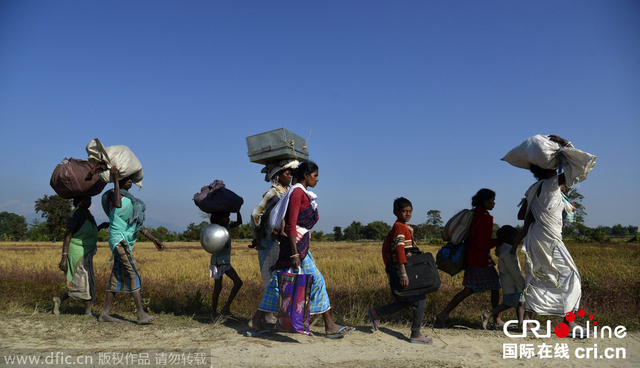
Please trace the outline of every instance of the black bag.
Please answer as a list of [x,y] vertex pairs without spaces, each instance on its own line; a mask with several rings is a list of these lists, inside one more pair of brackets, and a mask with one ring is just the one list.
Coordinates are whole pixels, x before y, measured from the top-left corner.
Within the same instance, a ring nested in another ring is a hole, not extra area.
[[437,254],[437,268],[452,276],[454,276],[463,270],[465,266],[466,245],[462,243],[455,245],[451,243],[448,243],[440,249]]
[[400,267],[394,262],[388,264],[386,270],[393,295],[399,298],[406,298],[418,296],[437,291],[441,284],[440,279],[432,253],[424,253],[415,247],[409,249],[406,258],[407,262],[405,266],[406,273],[409,279],[409,285],[405,288],[400,287],[400,276],[401,274]]

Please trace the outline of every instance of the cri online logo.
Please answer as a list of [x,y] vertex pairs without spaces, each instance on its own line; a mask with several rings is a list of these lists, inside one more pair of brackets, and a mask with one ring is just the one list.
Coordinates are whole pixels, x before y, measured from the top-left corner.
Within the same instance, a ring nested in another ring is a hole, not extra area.
[[[586,327],[576,326],[572,331],[568,324],[563,322],[556,325],[554,329],[555,335],[560,338],[565,338],[569,336],[576,338],[590,338],[588,337],[601,338],[611,338],[612,334],[618,338],[624,338],[626,335],[626,328],[623,326],[618,326],[613,329],[608,326],[602,326],[598,332],[598,322],[594,320],[593,314],[588,315],[589,321],[586,322]],[[513,324],[517,324],[518,320],[510,320],[505,323],[503,327],[503,331],[505,335],[511,338],[526,337],[528,326],[533,324],[533,328],[529,331],[537,338],[551,338],[551,321],[547,319],[547,324],[546,333],[542,333],[540,321],[534,320],[527,320],[523,321],[522,331],[517,333],[513,334],[508,331],[509,326]],[[573,322],[576,318],[576,314],[570,312],[565,315],[566,322]],[[578,316],[583,317],[587,314],[581,308],[577,313]],[[593,330],[591,330],[590,321],[593,321]]]
[[[563,322],[556,325],[554,329],[555,335],[560,338],[566,338],[570,333],[570,326]],[[567,322],[571,322],[575,321],[576,316],[572,311],[566,314],[565,318]],[[583,309],[577,311],[579,317],[584,317],[586,313]],[[592,321],[594,319],[594,315],[590,314],[588,318]],[[597,326],[597,321],[593,321],[593,326]]]

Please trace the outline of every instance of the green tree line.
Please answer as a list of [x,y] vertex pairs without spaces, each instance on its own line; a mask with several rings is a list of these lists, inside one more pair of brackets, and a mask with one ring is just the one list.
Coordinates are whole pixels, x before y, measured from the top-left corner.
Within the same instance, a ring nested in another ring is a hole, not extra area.
[[[0,241],[58,241],[63,239],[66,228],[66,220],[72,210],[72,201],[60,197],[56,195],[51,196],[45,195],[35,201],[34,209],[45,220],[36,219],[29,225],[23,216],[7,212],[0,212]],[[577,242],[606,242],[613,238],[628,238],[632,242],[640,241],[638,234],[638,226],[617,224],[613,226],[599,226],[595,228],[590,228],[583,224],[587,213],[581,202],[583,198],[575,189],[568,189],[566,194],[575,207],[577,216],[575,222],[565,224],[562,237]],[[312,231],[311,236],[313,241],[356,241],[363,240],[382,241],[390,230],[392,226],[382,221],[374,221],[365,225],[358,221],[354,221],[345,228],[335,226],[332,233],[326,234],[322,231]],[[441,243],[441,232],[444,224],[440,211],[433,209],[426,213],[425,221],[421,223],[410,224],[414,230],[414,237],[420,241],[427,241],[437,244]],[[198,241],[203,228],[208,225],[209,221],[203,221],[198,224],[190,223],[185,231],[181,232],[172,231],[161,226],[157,228],[147,228],[151,234],[163,242],[182,241]],[[231,230],[230,233],[233,239],[252,239],[252,234],[250,224],[246,223]],[[107,241],[108,233],[101,229],[98,236],[98,241]],[[146,241],[146,237],[140,236],[138,241]],[[496,223],[494,231],[500,227]]]

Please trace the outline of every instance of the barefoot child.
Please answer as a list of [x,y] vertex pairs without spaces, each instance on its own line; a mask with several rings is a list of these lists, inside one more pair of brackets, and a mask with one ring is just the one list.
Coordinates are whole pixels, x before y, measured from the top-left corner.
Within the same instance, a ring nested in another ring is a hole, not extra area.
[[505,225],[498,230],[497,237],[501,245],[496,248],[496,254],[499,258],[498,263],[500,281],[503,289],[503,303],[497,306],[490,312],[481,315],[483,328],[487,329],[488,321],[494,317],[495,329],[501,328],[504,324],[499,318],[499,313],[512,308],[516,308],[518,322],[518,326],[521,327],[524,314],[524,299],[522,294],[525,284],[522,274],[518,256],[516,255],[518,230],[511,226]]
[[[210,267],[210,277],[214,278],[215,282],[212,297],[212,318],[214,319],[218,316],[217,312],[217,308],[219,296],[222,289],[222,277],[226,274],[233,282],[233,287],[225,304],[219,314],[226,316],[232,316],[230,306],[243,284],[235,269],[230,265],[231,245],[231,239],[229,239],[223,250],[219,253],[211,255]],[[242,222],[241,212],[237,212],[237,221],[230,223],[230,212],[215,212],[210,215],[210,220],[212,224],[217,224],[226,228],[231,229],[240,226]]]
[[73,204],[76,210],[71,213],[67,220],[67,227],[62,249],[62,257],[58,268],[66,274],[67,288],[63,294],[53,298],[54,306],[53,314],[58,315],[61,304],[70,297],[74,299],[83,301],[85,305],[85,315],[92,316],[91,304],[95,299],[95,276],[93,266],[93,258],[97,250],[97,239],[98,231],[109,226],[106,222],[97,226],[94,218],[89,209],[92,203],[90,195],[73,198]]
[[[400,285],[405,289],[409,284],[409,280],[405,271],[406,257],[405,249],[416,246],[413,240],[413,229],[406,224],[412,218],[412,205],[410,201],[405,198],[401,197],[395,200],[393,206],[393,212],[397,219],[385,240],[382,249],[383,259],[385,266],[393,262],[399,266],[402,272],[402,276],[400,280]],[[390,304],[377,308],[368,309],[368,313],[372,328],[375,332],[378,328],[378,321],[379,316],[392,314],[406,308],[411,307],[413,312],[413,321],[411,329],[410,343],[429,345],[433,343],[433,339],[427,336],[422,334],[420,330],[426,305],[426,295],[422,295],[416,297],[405,299],[396,298],[396,300]]]

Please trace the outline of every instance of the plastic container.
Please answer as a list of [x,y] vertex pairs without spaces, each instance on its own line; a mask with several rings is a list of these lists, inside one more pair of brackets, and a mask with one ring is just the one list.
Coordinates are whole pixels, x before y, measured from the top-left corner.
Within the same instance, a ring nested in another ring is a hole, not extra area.
[[306,145],[306,140],[284,128],[278,129],[246,137],[247,148],[250,161],[259,164],[266,164],[270,162],[286,159],[296,159],[299,161],[304,161],[308,160],[309,154]]

